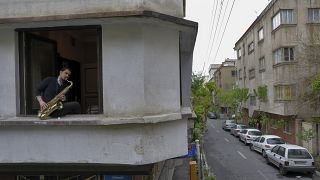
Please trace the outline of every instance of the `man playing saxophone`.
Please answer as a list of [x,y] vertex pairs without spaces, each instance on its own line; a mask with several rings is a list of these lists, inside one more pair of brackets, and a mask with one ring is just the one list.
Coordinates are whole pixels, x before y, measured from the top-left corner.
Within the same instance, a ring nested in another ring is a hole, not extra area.
[[48,107],[48,103],[55,98],[58,98],[60,104],[60,102],[62,102],[63,108],[54,110],[52,113],[48,114],[52,117],[61,117],[67,114],[79,114],[81,113],[81,109],[80,105],[77,101],[67,102],[66,101],[65,93],[72,85],[72,81],[70,86],[68,88],[68,83],[66,83],[71,74],[71,69],[67,67],[65,67],[60,70],[59,75],[58,77],[48,77],[46,78],[40,83],[36,89],[36,98],[39,103],[40,107],[40,112],[51,107]]

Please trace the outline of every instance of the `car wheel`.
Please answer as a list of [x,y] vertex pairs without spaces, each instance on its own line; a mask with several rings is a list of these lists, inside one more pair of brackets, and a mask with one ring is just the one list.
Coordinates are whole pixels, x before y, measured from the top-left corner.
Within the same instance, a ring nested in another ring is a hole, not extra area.
[[265,159],[266,158],[266,154],[265,150],[262,150],[262,155]]
[[268,165],[269,164],[270,166],[271,163],[268,157],[266,157],[266,161]]
[[239,138],[240,143],[241,142],[241,138]]
[[282,165],[279,166],[279,171],[281,175],[286,175],[287,173],[284,169]]
[[253,151],[254,151],[252,143],[250,146],[250,150]]

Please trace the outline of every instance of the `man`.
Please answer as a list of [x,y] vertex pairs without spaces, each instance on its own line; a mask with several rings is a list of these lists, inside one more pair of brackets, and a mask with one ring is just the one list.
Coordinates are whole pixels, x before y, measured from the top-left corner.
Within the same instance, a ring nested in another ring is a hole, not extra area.
[[[36,89],[36,98],[39,103],[40,107],[40,111],[48,107],[47,103],[51,100],[57,95],[69,84],[65,84],[66,80],[70,77],[71,73],[71,69],[67,67],[65,67],[61,69],[58,77],[48,77],[42,81]],[[50,116],[55,117],[59,117],[63,116],[67,114],[79,114],[81,113],[81,109],[80,104],[76,101],[70,102],[66,102],[65,103],[66,99],[65,95],[61,95],[60,99],[63,103],[63,109],[59,110],[56,110],[50,114]]]

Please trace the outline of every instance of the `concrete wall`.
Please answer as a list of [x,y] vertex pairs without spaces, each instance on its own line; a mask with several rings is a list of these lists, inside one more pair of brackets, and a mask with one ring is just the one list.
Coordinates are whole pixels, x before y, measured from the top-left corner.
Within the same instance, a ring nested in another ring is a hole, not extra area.
[[32,126],[1,126],[0,129],[1,152],[0,157],[0,163],[31,163],[35,162],[40,163],[91,163],[114,164],[126,164],[135,165],[148,164],[180,156],[187,154],[187,120],[173,121],[155,124],[136,124],[112,126]]
[[83,0],[57,0],[53,1],[49,0],[9,0],[11,1],[4,0],[0,0],[0,18],[14,18],[37,17],[46,16],[69,15],[78,15],[92,13],[107,13],[131,11],[145,11],[143,10],[153,11],[174,16],[180,17],[184,16],[183,0],[89,0],[91,1]]
[[165,27],[152,27],[147,25],[137,24],[123,24],[121,25],[106,25],[102,27],[103,45],[103,78],[104,112],[109,116],[115,116],[120,115],[124,116],[157,114],[179,112],[180,110],[179,48],[179,32]]
[[1,31],[0,42],[0,75],[1,79],[0,84],[0,100],[1,98],[0,105],[0,117],[3,116],[11,116],[16,115],[16,93],[19,89],[16,89],[16,78],[19,76],[16,74],[16,70],[18,74],[18,69],[16,69],[16,65],[15,60],[16,59],[15,52],[15,35],[13,29],[9,28],[11,29],[2,29]]

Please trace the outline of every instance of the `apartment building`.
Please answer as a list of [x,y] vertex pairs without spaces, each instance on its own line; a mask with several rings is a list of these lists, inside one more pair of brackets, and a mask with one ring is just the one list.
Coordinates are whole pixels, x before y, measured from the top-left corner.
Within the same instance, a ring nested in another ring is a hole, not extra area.
[[[71,177],[82,179],[94,176],[98,179],[110,175],[128,176],[132,179],[169,179],[175,163],[171,159],[186,155],[188,150],[187,120],[192,114],[190,108],[190,95],[193,49],[197,32],[197,23],[184,19],[185,7],[185,0],[134,0],[130,1],[120,0],[97,0],[93,1],[75,0],[53,1],[48,0],[12,1],[1,0],[0,13],[0,72],[1,76],[0,87],[0,121],[1,137],[0,174],[8,175],[0,179],[59,179]],[[57,76],[60,68],[68,66],[72,69],[71,80],[74,84],[67,96],[81,104],[82,115],[69,115],[56,119],[41,120],[37,118],[38,105],[33,94],[35,88],[46,76]]]
[[[217,87],[221,89],[223,91],[221,92],[226,92],[232,89],[234,86],[236,82],[237,72],[235,66],[236,59],[224,59],[226,60],[217,66],[218,64],[215,66],[217,67],[214,72],[212,80],[213,81],[216,83]],[[220,109],[220,114],[227,114],[228,110],[231,107],[225,106],[221,106]],[[214,98],[213,102],[215,103],[216,101]]]
[[[316,41],[316,34],[319,30],[320,16],[319,17],[320,1],[298,0],[300,1],[284,0],[272,0],[268,5],[236,43],[234,49],[237,53],[237,57],[236,66],[238,74],[237,85],[244,88],[249,88],[250,96],[249,100],[244,106],[242,110],[247,116],[244,121],[248,121],[248,117],[258,117],[263,112],[272,119],[263,130],[270,134],[275,134],[281,136],[289,143],[295,143],[302,144],[296,135],[301,129],[304,123],[309,123],[317,113],[318,109],[312,108],[312,104],[308,103],[303,100],[303,96],[309,89],[310,80],[317,72],[317,65],[310,60],[316,56],[306,49],[312,48]],[[264,102],[259,102],[253,92],[257,87],[267,85],[268,99]],[[314,153],[319,151],[318,145],[319,137],[313,138],[313,147]],[[319,128],[318,124],[312,124],[313,131]],[[275,124],[280,121],[284,124],[280,127],[276,127]]]
[[214,74],[221,65],[222,64],[210,64],[209,71],[208,69],[209,75],[209,81],[214,81]]

